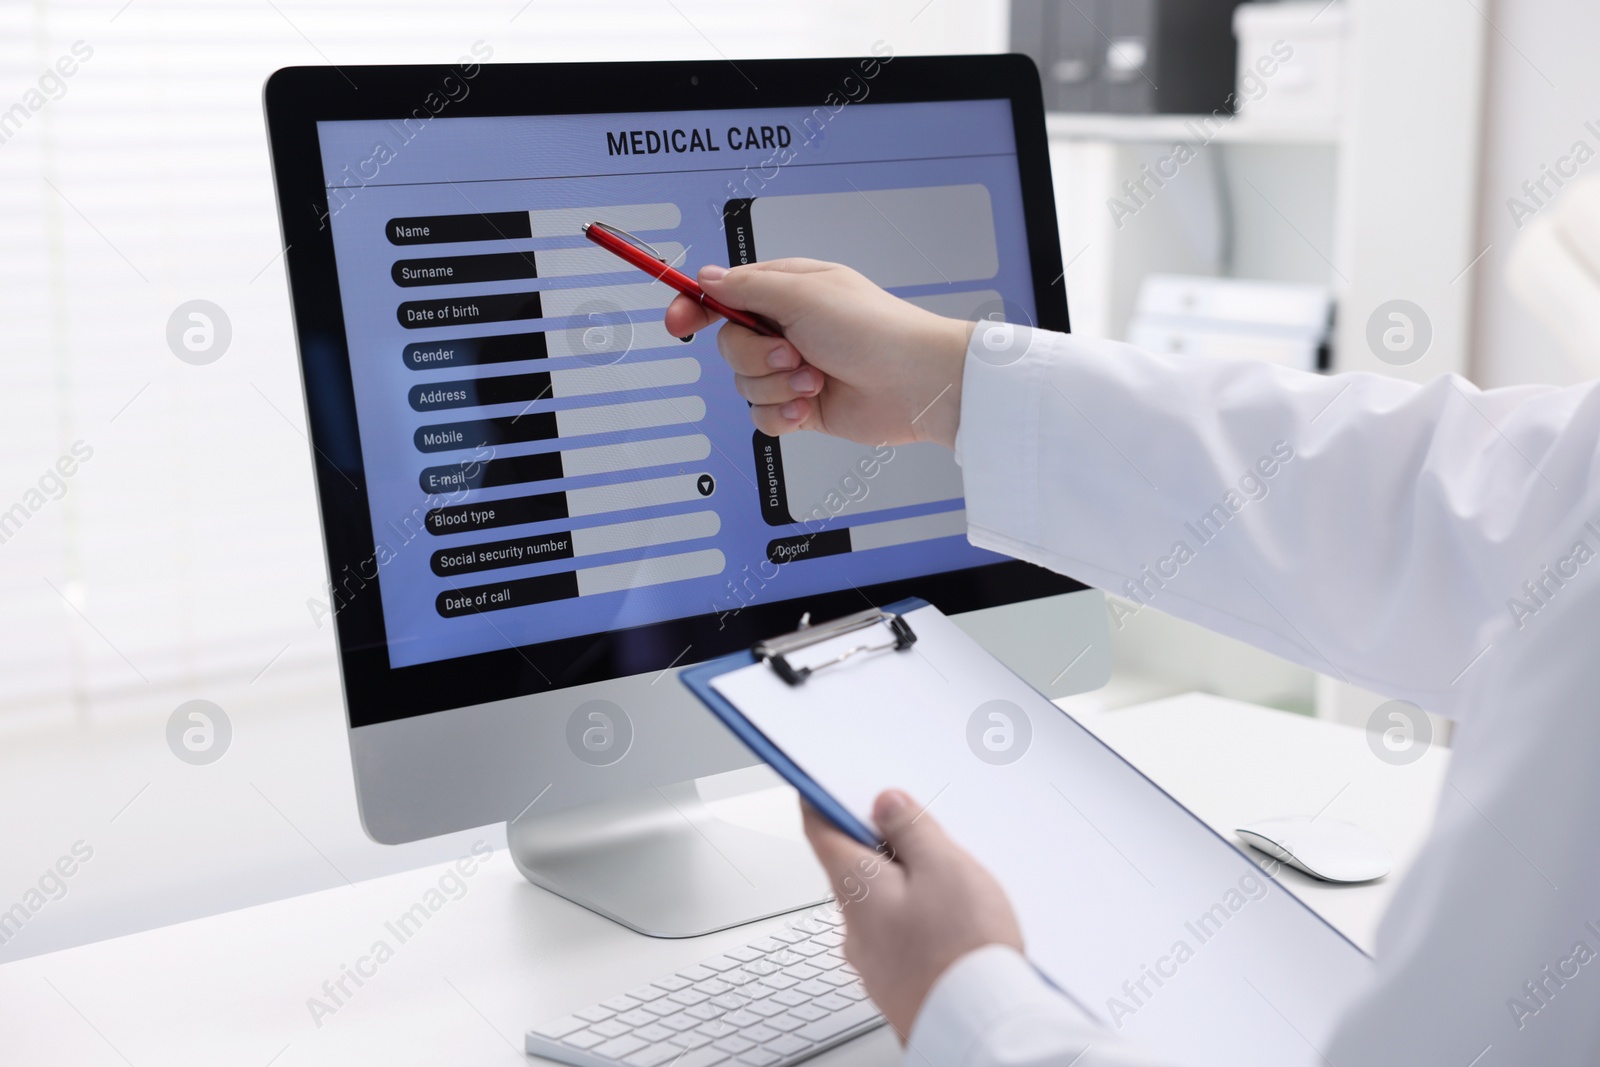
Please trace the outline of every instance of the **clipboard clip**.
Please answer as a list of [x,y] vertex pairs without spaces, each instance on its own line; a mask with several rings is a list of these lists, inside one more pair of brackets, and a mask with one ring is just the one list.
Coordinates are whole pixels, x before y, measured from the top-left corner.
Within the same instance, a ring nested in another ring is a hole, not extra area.
[[[903,616],[874,607],[827,623],[811,625],[807,614],[797,631],[757,643],[752,649],[753,656],[767,662],[782,679],[792,686],[800,685],[814,672],[843,662],[856,656],[891,650],[900,651],[911,647],[918,637]],[[886,624],[893,637],[892,641],[866,642],[848,647],[837,656],[822,663],[807,667],[794,667],[787,658],[790,654],[857,631],[865,630],[881,623]]]

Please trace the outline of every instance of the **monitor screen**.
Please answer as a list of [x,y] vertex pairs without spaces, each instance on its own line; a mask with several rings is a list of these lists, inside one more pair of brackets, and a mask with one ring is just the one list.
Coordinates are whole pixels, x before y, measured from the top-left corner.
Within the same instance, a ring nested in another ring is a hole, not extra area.
[[[961,473],[949,452],[930,444],[866,447],[806,432],[773,439],[755,432],[711,331],[683,339],[667,334],[661,316],[674,292],[582,237],[581,225],[598,220],[631,232],[690,275],[701,266],[806,257],[847,263],[898,296],[948,316],[1034,318],[1036,264],[1030,258],[1011,104],[1005,99],[568,115],[433,116],[316,122],[331,233],[373,551],[360,584],[378,584],[387,666],[396,669],[696,617],[724,620],[753,605],[990,565],[1001,558],[967,544]],[[335,559],[333,596],[348,594],[348,577]]]

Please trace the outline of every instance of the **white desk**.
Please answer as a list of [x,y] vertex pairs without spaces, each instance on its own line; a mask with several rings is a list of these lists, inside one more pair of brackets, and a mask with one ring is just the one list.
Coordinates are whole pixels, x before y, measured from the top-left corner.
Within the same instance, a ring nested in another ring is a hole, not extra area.
[[[403,944],[385,926],[424,898],[450,867],[425,868],[0,966],[0,1058],[6,1065],[143,1067],[232,1064],[285,1067],[313,1064],[510,1064],[520,1059],[525,1028],[751,939],[781,919],[689,941],[660,941],[639,936],[526,883],[500,849]],[[1088,725],[1202,817],[1224,831],[1248,818],[1319,811],[1365,825],[1385,839],[1399,861],[1396,874],[1376,885],[1337,888],[1315,884],[1288,870],[1282,880],[1369,949],[1377,919],[1428,830],[1448,755],[1436,749],[1408,768],[1391,767],[1374,758],[1361,731],[1211,697],[1192,695],[1119,711],[1083,715]],[[334,1012],[316,1024],[306,1002],[382,938],[395,952]],[[892,1035],[883,1029],[813,1061],[820,1067],[886,1065],[898,1059]],[[739,820],[799,835],[792,797],[776,790],[737,803]]]

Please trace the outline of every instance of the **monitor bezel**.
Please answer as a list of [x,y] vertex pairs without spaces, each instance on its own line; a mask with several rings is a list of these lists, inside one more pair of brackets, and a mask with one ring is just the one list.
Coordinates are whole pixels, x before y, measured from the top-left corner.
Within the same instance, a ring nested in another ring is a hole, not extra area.
[[[1005,99],[1011,105],[1038,326],[1065,332],[1069,324],[1039,77],[1031,60],[1020,54],[698,62],[406,65],[286,68],[273,73],[264,86],[264,101],[327,562],[349,726],[353,728],[688,665],[749,646],[770,633],[791,629],[804,611],[822,619],[918,595],[951,614],[1086,589],[1086,585],[1025,562],[1009,561],[760,604],[657,623],[396,668],[389,660],[354,395],[317,128],[319,121],[401,119],[452,78],[471,90],[448,104],[449,118],[822,106],[833,98],[878,103]],[[561,101],[560,106],[529,106],[540,100]]]

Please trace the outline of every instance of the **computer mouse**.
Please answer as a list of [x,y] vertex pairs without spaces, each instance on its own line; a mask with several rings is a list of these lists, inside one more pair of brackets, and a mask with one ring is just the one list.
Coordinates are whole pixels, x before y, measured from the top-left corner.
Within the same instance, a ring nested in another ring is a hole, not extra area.
[[1293,816],[1259,821],[1236,829],[1243,840],[1251,846],[1320,880],[1341,883],[1358,883],[1380,878],[1392,869],[1392,857],[1386,847],[1368,832],[1358,826],[1334,819]]

